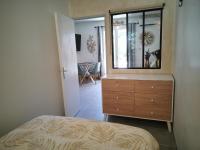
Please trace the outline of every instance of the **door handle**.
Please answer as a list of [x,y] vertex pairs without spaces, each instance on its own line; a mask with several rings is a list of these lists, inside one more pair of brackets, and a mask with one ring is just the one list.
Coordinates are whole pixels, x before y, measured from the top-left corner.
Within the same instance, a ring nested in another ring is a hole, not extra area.
[[64,80],[66,77],[65,76],[65,72],[67,72],[67,70],[64,66],[62,72],[63,72],[63,76]]

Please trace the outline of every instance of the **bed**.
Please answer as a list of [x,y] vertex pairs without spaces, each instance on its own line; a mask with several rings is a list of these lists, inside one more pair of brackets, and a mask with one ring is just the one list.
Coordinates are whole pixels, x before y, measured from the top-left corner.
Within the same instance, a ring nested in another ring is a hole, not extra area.
[[6,135],[0,138],[0,150],[158,150],[159,146],[157,142],[151,134],[143,129],[131,126],[123,125],[115,123],[111,123],[98,121],[92,121],[78,118],[55,116],[40,116],[35,118],[10,132]]

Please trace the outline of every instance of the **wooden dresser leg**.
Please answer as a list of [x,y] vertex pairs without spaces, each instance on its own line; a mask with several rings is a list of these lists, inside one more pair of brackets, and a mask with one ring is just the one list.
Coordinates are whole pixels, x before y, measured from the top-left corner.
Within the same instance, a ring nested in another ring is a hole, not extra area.
[[167,122],[167,123],[168,130],[171,134],[172,130],[171,122]]

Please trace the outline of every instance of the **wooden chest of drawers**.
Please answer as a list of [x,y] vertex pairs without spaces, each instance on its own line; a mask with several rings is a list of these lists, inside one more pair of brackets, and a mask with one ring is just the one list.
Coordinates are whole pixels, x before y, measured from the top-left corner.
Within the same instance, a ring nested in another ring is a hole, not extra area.
[[172,122],[173,110],[173,77],[164,78],[164,76],[162,80],[162,76],[157,79],[148,78],[148,75],[144,76],[143,74],[143,78],[137,76],[126,78],[123,75],[123,78],[110,76],[102,78],[102,87],[103,109],[103,113],[113,115],[127,116],[148,119],[164,121],[168,122],[168,127],[171,129],[170,122]]

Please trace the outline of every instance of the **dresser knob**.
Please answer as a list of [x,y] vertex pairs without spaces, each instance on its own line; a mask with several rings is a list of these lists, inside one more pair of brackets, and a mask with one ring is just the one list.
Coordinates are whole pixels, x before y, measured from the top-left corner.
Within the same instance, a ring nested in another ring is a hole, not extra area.
[[153,98],[149,101],[151,102],[155,102]]
[[154,87],[155,86],[151,86],[152,90]]
[[117,101],[119,98],[117,95],[116,97]]
[[151,115],[154,115],[154,112],[150,112]]

